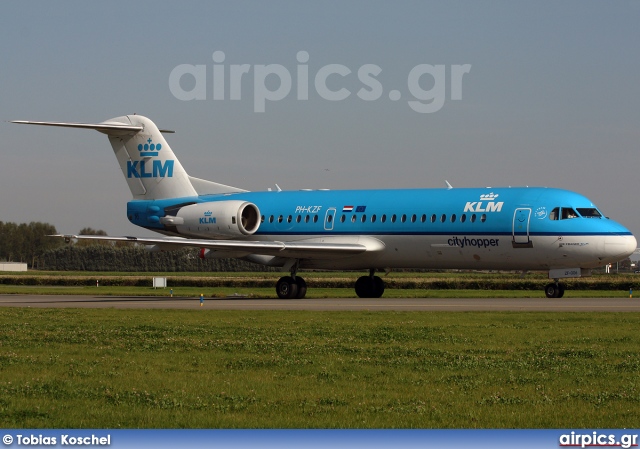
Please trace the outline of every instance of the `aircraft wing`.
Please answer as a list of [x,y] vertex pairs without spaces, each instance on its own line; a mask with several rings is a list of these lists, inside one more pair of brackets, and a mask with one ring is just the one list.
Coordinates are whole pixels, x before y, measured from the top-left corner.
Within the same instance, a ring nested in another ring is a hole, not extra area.
[[384,245],[380,240],[370,237],[348,237],[352,242],[347,241],[343,238],[321,238],[291,242],[273,241],[212,240],[202,239],[173,238],[117,237],[89,235],[52,235],[66,240],[77,239],[132,242],[147,245],[156,245],[161,250],[173,250],[183,247],[203,248],[215,251],[234,253],[234,257],[239,257],[238,254],[246,255],[253,254],[275,256],[286,258],[307,259],[328,259],[351,256],[370,251],[379,251],[384,249]]

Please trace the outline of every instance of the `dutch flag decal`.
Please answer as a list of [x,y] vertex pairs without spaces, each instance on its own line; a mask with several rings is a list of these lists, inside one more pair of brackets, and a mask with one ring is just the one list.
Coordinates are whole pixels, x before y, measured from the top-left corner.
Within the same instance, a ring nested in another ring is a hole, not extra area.
[[344,206],[342,210],[342,212],[352,212],[354,208],[354,206]]

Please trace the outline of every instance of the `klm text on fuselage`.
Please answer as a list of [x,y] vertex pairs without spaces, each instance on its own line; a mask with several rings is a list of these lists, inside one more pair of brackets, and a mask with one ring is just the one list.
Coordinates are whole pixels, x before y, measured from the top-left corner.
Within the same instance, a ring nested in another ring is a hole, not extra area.
[[464,208],[464,212],[501,212],[502,207],[505,202],[495,202],[491,201],[487,202],[485,207],[483,207],[483,202],[481,201],[479,202],[467,202]]

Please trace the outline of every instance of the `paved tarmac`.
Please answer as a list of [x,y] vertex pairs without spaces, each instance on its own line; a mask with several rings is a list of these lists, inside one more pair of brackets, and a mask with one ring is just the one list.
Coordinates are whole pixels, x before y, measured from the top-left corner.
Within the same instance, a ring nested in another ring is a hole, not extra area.
[[417,298],[405,299],[392,298],[368,299],[311,299],[293,300],[236,298],[206,299],[201,307],[199,298],[140,297],[60,295],[0,295],[0,307],[79,308],[155,309],[262,310],[354,311],[358,310],[373,311],[551,311],[565,312],[569,311],[584,312],[640,312],[640,298],[576,298],[548,299],[544,298],[452,299]]

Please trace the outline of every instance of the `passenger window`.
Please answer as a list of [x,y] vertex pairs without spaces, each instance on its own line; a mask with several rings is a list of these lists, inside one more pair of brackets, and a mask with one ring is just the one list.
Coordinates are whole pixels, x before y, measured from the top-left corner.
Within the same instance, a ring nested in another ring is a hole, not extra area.
[[411,222],[414,223],[415,223],[417,218],[415,214],[413,214],[411,218]]
[[364,223],[366,222],[366,216],[364,213],[361,218],[361,222]]
[[343,223],[345,222],[346,216],[343,214],[341,217],[340,221]]
[[454,213],[451,217],[451,221],[453,224],[456,220],[456,216]]
[[274,219],[274,217],[272,214],[269,218],[269,223],[273,223]]
[[436,218],[436,214],[433,214],[431,217],[431,223],[435,223],[437,216]]
[[401,221],[402,223],[406,222],[406,216],[404,213],[401,217]]
[[351,221],[353,222],[351,223],[355,223],[356,221],[356,217],[355,213],[352,217]]
[[318,219],[318,215],[314,215],[313,222],[316,223],[317,223]]
[[476,219],[476,215],[474,214],[473,213],[470,219],[471,222],[474,223],[475,223]]
[[290,214],[287,219],[287,222],[290,223],[292,222],[292,217]]
[[481,222],[483,223],[485,222],[487,217],[486,214],[482,214],[480,218]]
[[299,223],[300,223],[302,218],[301,215],[298,215],[296,218],[296,222]]
[[371,220],[372,223],[375,223],[376,221],[376,215],[374,215],[376,214],[372,215]]
[[423,214],[421,218],[421,222],[424,223],[426,222],[426,218],[427,218],[426,214]]
[[446,214],[442,214],[441,218],[441,222],[444,223],[446,220]]
[[384,223],[386,222],[386,214],[383,214],[381,218],[381,222]]
[[264,223],[265,219],[265,217],[263,214],[261,217],[261,223]]
[[466,221],[466,214],[463,214],[460,218],[460,222],[463,223]]
[[327,215],[327,222],[330,223],[332,222],[333,216],[331,215]]
[[396,221],[396,215],[394,215],[396,214],[392,215],[391,220],[392,223],[395,223]]
[[308,223],[310,218],[309,214],[308,216],[307,214],[305,217],[305,223]]
[[550,220],[554,220],[554,221],[559,219],[559,207],[556,207],[550,212],[549,217]]
[[281,214],[278,218],[278,222],[281,223],[282,223],[283,219],[283,217]]

